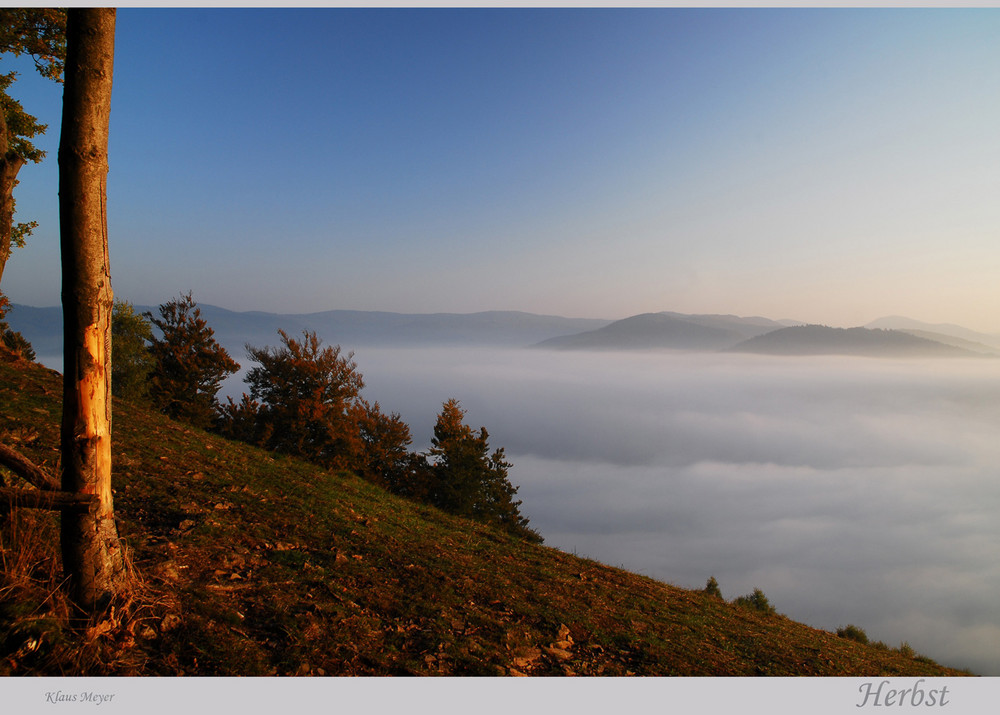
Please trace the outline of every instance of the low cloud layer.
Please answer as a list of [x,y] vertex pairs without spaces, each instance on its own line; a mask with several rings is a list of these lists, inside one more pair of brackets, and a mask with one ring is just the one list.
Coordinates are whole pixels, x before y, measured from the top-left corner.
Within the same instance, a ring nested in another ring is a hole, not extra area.
[[1000,360],[908,361],[673,354],[589,354],[504,350],[359,349],[356,358],[367,382],[366,397],[400,413],[413,429],[417,448],[425,448],[442,401],[455,396],[468,411],[468,422],[489,429],[492,446],[505,446],[524,511],[550,545],[695,589],[715,575],[728,599],[762,587],[779,612],[828,630],[851,623],[865,628],[870,637],[895,646],[906,640],[914,649],[944,663],[1000,676],[1000,609],[994,596],[1000,591],[1000,520],[1000,439]]

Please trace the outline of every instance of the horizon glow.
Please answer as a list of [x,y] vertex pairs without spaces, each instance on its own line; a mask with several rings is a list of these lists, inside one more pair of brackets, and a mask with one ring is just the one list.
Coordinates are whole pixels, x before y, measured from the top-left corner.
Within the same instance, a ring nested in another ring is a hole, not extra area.
[[[894,313],[931,323],[952,322],[986,332],[1000,332],[999,248],[1000,191],[1000,9],[978,9],[166,9],[119,9],[110,151],[109,226],[115,293],[137,304],[157,304],[190,289],[198,301],[237,310],[303,313],[334,309],[464,313],[498,309],[613,320],[644,312],[731,313],[851,327]],[[2,288],[13,302],[39,306],[59,304],[57,149],[61,88],[3,57],[23,72],[11,92],[50,129],[39,143],[50,154],[42,164],[24,167],[16,193],[19,220],[39,220],[40,228],[10,259]]]

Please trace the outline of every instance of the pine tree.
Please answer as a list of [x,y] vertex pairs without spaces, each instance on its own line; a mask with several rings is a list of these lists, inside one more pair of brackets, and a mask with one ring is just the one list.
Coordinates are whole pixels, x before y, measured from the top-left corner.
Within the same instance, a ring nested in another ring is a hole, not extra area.
[[149,387],[149,396],[154,406],[168,416],[204,428],[210,428],[219,416],[219,404],[216,396],[224,379],[241,368],[214,339],[214,331],[208,326],[190,292],[159,306],[160,318],[155,318],[148,312],[144,314],[163,335],[159,338],[153,337],[150,350],[155,365]]
[[465,412],[456,399],[450,399],[444,403],[435,425],[431,448],[428,453],[430,464],[428,498],[431,503],[446,511],[500,526],[510,532],[539,542],[542,538],[528,526],[528,520],[519,513],[520,501],[513,501],[518,489],[508,480],[508,471],[512,465],[505,461],[504,449],[500,448],[489,454],[488,431],[482,426],[477,433],[464,423]]

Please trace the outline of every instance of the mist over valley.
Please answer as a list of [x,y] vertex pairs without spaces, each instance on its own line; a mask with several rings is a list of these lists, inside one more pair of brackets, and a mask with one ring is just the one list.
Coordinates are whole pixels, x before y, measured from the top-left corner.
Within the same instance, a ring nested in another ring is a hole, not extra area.
[[[622,321],[584,321],[517,313],[418,316],[340,311],[303,316],[232,312],[201,306],[219,341],[244,368],[226,382],[221,396],[240,397],[248,364],[244,344],[275,345],[278,327],[292,333],[315,329],[324,341],[352,352],[365,381],[364,397],[401,416],[412,430],[415,452],[428,449],[434,420],[445,399],[458,398],[472,427],[486,426],[492,447],[504,447],[523,513],[551,546],[693,589],[714,575],[728,600],[761,588],[782,614],[828,631],[852,623],[893,647],[904,641],[935,660],[989,675],[1000,675],[999,567],[995,558],[1000,541],[1000,444],[1000,360],[981,358],[996,346],[996,337],[910,322],[867,330],[865,338],[920,331],[982,349],[965,351],[966,357],[922,357],[912,350],[881,358],[828,355],[768,355],[732,351],[733,346],[796,328],[767,318],[649,314]],[[32,341],[45,363],[57,368],[46,349],[59,343],[51,310],[15,307],[8,319]],[[607,339],[665,334],[674,347],[654,347],[640,340],[609,350]],[[858,333],[826,329],[826,336]]]
[[505,447],[524,513],[552,546],[694,589],[715,575],[728,599],[762,588],[781,612],[829,631],[851,623],[893,646],[905,640],[921,653],[984,674],[1000,674],[1000,611],[994,597],[1000,587],[1000,569],[995,561],[1000,532],[995,516],[1000,505],[1000,448],[995,437],[1000,418],[1000,363],[976,359],[880,360],[846,357],[791,357],[698,353],[565,353],[533,350],[359,349],[356,357],[366,377],[368,397],[400,413],[413,429],[417,449],[428,445],[433,418],[444,398],[459,397],[471,423],[488,427],[494,445]]

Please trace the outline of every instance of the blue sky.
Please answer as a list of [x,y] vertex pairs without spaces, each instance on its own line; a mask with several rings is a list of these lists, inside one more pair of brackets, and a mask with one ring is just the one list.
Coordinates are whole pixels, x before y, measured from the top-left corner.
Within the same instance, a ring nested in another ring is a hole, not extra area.
[[[395,9],[215,10],[123,8],[118,15],[108,197],[113,283],[117,297],[151,305],[192,289],[197,301],[239,310],[305,312],[341,308],[411,312],[469,312],[493,309],[610,318],[661,310],[755,314],[849,326],[892,313],[1000,332],[1000,57],[1000,9],[959,10],[681,9]],[[12,92],[51,129],[41,142],[50,152],[44,164],[23,168],[16,194],[19,219],[41,223],[27,247],[13,253],[2,286],[14,303],[58,305],[59,278],[56,157],[61,89],[25,70]]]

